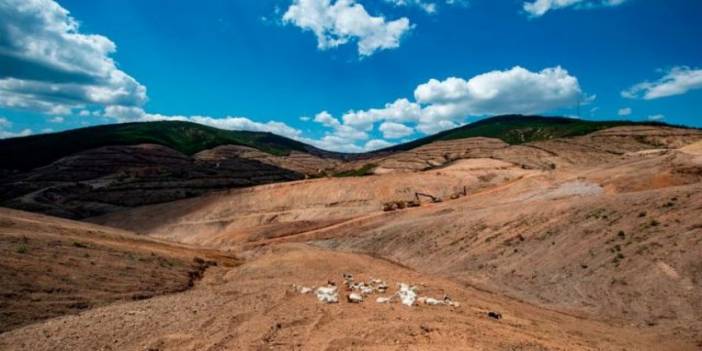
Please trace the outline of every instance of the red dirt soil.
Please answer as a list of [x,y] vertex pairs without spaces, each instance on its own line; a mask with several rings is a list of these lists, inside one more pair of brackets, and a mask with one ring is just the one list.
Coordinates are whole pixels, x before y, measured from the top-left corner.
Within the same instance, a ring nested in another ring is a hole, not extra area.
[[[98,237],[121,235],[131,243],[116,245],[120,250],[154,253],[192,263],[195,256],[223,263],[209,268],[191,290],[135,301],[122,300],[73,314],[41,321],[0,334],[0,349],[14,350],[388,350],[700,350],[702,342],[702,222],[702,163],[701,134],[674,128],[614,128],[583,137],[512,146],[484,138],[433,145],[380,161],[382,176],[317,179],[234,190],[186,200],[138,208],[89,219],[124,231],[59,219],[63,235],[88,230],[105,233]],[[388,282],[392,293],[400,282],[418,285],[420,296],[440,297],[447,293],[460,307],[375,303],[375,294],[360,304],[347,303],[343,290],[340,303],[328,305],[318,302],[313,295],[296,293],[290,285],[323,286],[329,279],[341,284],[343,273],[351,273],[358,279],[381,278]],[[384,213],[383,202],[412,200],[414,192],[427,192],[445,201]],[[20,238],[23,233],[56,231],[56,218],[12,212],[12,217],[36,216],[33,226],[8,238]],[[182,275],[187,270],[161,269],[147,262],[138,277],[155,268],[161,277]],[[130,291],[148,290],[150,281],[132,282]],[[124,259],[115,259],[113,280],[120,276]],[[74,283],[82,290],[92,286],[87,278]],[[75,247],[68,256],[77,259],[83,248]],[[9,266],[15,272],[24,272],[23,263]],[[500,312],[503,319],[488,318],[489,311]],[[431,169],[417,172],[418,164],[431,164]],[[468,196],[456,196],[465,186]],[[447,147],[456,153],[442,156]]]
[[[0,348],[10,350],[266,350],[424,350],[428,349],[473,350],[575,350],[628,349],[632,350],[693,349],[676,340],[659,340],[640,334],[634,328],[618,327],[536,307],[439,278],[424,275],[388,262],[361,255],[329,252],[302,245],[282,245],[260,252],[256,259],[234,269],[211,268],[203,281],[187,292],[140,301],[118,304],[48,321],[0,335]],[[291,291],[290,284],[320,285],[330,279],[341,281],[342,272],[352,273],[357,277],[385,277],[392,286],[397,282],[413,282],[427,286],[419,292],[435,295],[446,293],[461,303],[461,307],[384,305],[369,301],[357,305],[344,302],[330,305],[321,304],[310,294],[304,295]],[[488,311],[499,311],[504,318],[496,321],[487,316]]]
[[0,332],[5,331],[53,317],[69,314],[76,314],[87,309],[116,302],[146,299],[154,296],[188,290],[210,264],[236,265],[238,261],[218,251],[199,249],[137,236],[120,230],[6,209],[0,209],[0,290]]

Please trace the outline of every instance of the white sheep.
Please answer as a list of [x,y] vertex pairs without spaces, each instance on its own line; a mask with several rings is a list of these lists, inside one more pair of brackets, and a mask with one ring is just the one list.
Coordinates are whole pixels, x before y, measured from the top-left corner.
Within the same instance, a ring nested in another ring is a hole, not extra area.
[[391,301],[392,297],[379,297],[376,299],[376,303],[385,304],[385,303],[389,303]]
[[313,291],[313,289],[308,287],[302,286],[296,284],[292,284],[292,289],[301,294],[307,294]]
[[444,302],[430,297],[428,297],[424,299],[424,304],[429,305],[437,305],[444,304]]
[[361,294],[355,293],[350,293],[347,297],[348,302],[353,303],[360,303],[363,301],[363,297]]
[[400,290],[396,293],[399,297],[402,303],[403,304],[411,307],[415,302],[417,297],[416,291],[416,287],[410,286],[405,283],[400,283]]
[[322,302],[330,304],[333,303],[338,303],[338,290],[336,286],[328,286],[326,287],[321,287],[317,288],[315,292],[318,300]]

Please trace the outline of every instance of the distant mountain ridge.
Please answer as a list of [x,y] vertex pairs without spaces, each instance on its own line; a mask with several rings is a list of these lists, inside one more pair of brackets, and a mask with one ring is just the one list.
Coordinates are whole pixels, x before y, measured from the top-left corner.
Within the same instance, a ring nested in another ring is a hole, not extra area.
[[410,142],[363,154],[348,154],[323,150],[289,138],[266,132],[224,130],[191,122],[173,121],[138,122],[96,126],[65,131],[61,132],[0,140],[0,169],[24,171],[49,164],[64,157],[95,148],[118,145],[156,144],[168,147],[186,155],[192,155],[202,151],[225,145],[237,145],[251,147],[275,156],[287,156],[293,151],[307,153],[315,156],[342,160],[347,159],[362,158],[378,154],[409,150],[438,140],[449,140],[473,137],[488,137],[500,139],[510,144],[519,144],[528,142],[583,135],[603,129],[619,126],[632,125],[646,125],[665,126],[665,123],[655,122],[609,121],[592,121],[561,117],[526,116],[520,115],[505,115],[485,119]]
[[[621,120],[605,121],[595,121],[564,117],[553,117],[518,115],[502,115],[481,120],[409,142],[389,147],[378,151],[383,152],[405,151],[437,141],[460,139],[474,137],[486,137],[500,139],[509,144],[520,144],[537,141],[541,141],[559,138],[581,136],[612,127],[629,126],[672,126],[666,123],[656,122],[638,122]],[[688,128],[683,126],[674,126],[680,128]]]
[[[117,124],[85,128],[56,133],[0,140],[0,206],[72,218],[85,218],[145,205],[168,202],[218,191],[325,176],[358,176],[386,172],[408,172],[425,170],[441,166],[462,158],[493,157],[529,168],[547,168],[554,162],[548,156],[516,144],[548,142],[552,139],[578,137],[612,127],[629,126],[640,130],[642,125],[666,126],[660,123],[596,122],[554,117],[522,116],[500,116],[480,121],[408,143],[364,154],[346,154],[325,151],[295,140],[265,132],[229,131],[193,123],[169,121]],[[666,138],[684,140],[695,137],[702,132],[695,130],[688,133],[679,129],[647,127],[643,129],[674,129],[678,132],[662,130],[663,136],[628,134],[622,136],[627,147],[618,148],[611,144],[616,150],[639,150],[655,147]],[[616,138],[602,143],[622,144]]]
[[0,140],[0,169],[28,170],[45,165],[67,156],[88,150],[108,146],[125,146],[143,144],[155,144],[168,147],[186,155],[192,155],[201,151],[224,145],[238,145],[251,147],[273,155],[283,156],[295,151],[303,152],[318,156],[335,157],[337,153],[325,151],[304,143],[268,132],[238,131],[224,130],[191,122],[177,121],[156,121],[154,122],[140,122],[95,126],[53,133]]

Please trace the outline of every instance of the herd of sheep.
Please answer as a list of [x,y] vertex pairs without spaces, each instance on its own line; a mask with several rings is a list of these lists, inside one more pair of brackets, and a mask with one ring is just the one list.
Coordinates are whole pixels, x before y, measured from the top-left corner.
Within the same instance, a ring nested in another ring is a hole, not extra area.
[[[355,282],[351,274],[343,273],[344,285],[344,291],[346,294],[346,299],[348,303],[361,303],[374,294],[380,294],[386,296],[378,296],[375,301],[381,304],[388,304],[394,301],[399,300],[402,304],[410,307],[416,304],[435,305],[445,305],[459,308],[460,304],[451,300],[449,296],[445,295],[441,299],[424,296],[418,296],[418,287],[405,283],[399,283],[397,291],[391,295],[386,295],[389,286],[384,280],[371,278],[366,282],[363,281]],[[339,302],[339,288],[334,281],[328,281],[326,285],[315,288],[312,288],[293,284],[292,289],[301,294],[305,294],[314,293],[319,302],[331,304]]]

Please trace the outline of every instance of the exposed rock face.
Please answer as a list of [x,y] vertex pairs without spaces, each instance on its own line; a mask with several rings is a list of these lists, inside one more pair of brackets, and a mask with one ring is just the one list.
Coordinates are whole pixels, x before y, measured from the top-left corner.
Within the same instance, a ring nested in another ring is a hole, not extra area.
[[216,161],[192,158],[164,146],[148,145],[112,146],[90,150],[61,159],[47,166],[21,173],[8,174],[0,180],[0,205],[69,218],[82,218],[112,212],[121,209],[191,197],[217,190],[300,179],[305,176],[296,172],[253,160],[234,157]]

